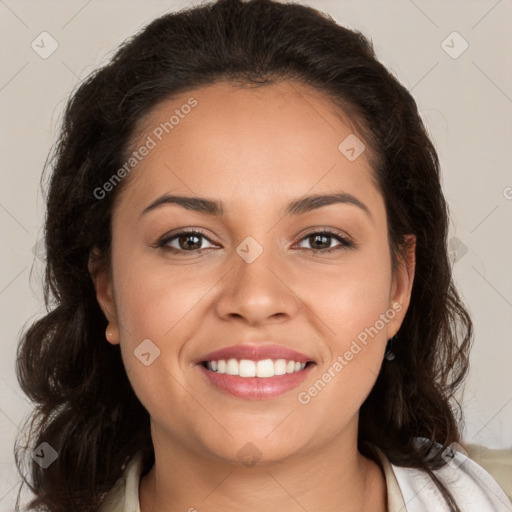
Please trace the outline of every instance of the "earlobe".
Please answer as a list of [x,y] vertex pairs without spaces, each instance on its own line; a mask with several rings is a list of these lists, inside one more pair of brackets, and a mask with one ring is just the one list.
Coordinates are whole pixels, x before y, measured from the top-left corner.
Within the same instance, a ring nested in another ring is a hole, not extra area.
[[105,336],[108,342],[112,344],[113,345],[119,344],[119,331],[116,322],[109,322],[105,332]]

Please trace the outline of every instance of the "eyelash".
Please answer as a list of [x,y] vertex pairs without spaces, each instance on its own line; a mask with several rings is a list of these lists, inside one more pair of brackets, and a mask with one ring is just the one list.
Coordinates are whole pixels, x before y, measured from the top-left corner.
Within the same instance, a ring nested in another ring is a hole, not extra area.
[[[326,235],[337,239],[341,244],[341,246],[328,249],[307,249],[305,250],[316,252],[323,254],[345,249],[348,248],[352,248],[355,244],[346,237],[328,228],[320,228],[320,230],[308,233],[301,238],[299,242],[314,235]],[[184,235],[195,235],[206,239],[211,243],[213,243],[202,231],[195,229],[183,231],[174,234],[171,236],[167,236],[160,240],[156,245],[157,248],[161,248],[172,253],[190,253],[199,252],[210,248],[202,249],[195,249],[190,251],[186,251],[182,249],[177,249],[173,247],[169,247],[167,244],[171,241]]]

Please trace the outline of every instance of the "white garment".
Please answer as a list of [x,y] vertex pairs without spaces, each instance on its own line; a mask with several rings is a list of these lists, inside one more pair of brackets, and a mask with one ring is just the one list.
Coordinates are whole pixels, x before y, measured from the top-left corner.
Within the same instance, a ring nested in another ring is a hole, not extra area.
[[[451,493],[462,512],[512,512],[512,499],[508,497],[489,473],[474,461],[462,454],[454,451],[452,460],[442,468],[432,471]],[[419,469],[399,467],[390,463],[380,450],[379,457],[384,466],[384,470],[388,492],[388,506],[389,512],[448,512],[449,508],[437,487],[427,473]],[[393,477],[396,481],[396,490],[392,483]]]
[[[512,512],[512,502],[489,473],[474,461],[460,453],[454,451],[454,457],[448,464],[433,472],[450,490],[462,512]],[[428,474],[421,470],[394,466],[380,450],[376,450],[380,459],[385,476],[388,495],[388,512],[445,512],[449,510],[440,492]],[[128,463],[122,476],[108,494],[99,512],[140,512],[139,499],[139,486],[142,467],[142,455],[140,451]]]

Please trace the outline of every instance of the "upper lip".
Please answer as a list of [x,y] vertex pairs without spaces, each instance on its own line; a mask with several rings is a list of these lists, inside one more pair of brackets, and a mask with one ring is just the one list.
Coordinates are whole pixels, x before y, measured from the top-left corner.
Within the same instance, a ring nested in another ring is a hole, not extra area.
[[284,359],[302,363],[313,362],[312,358],[304,354],[281,345],[273,344],[260,344],[240,344],[223,348],[209,353],[197,359],[195,363],[201,363],[207,361],[212,361],[234,359],[246,359],[256,361],[267,359]]

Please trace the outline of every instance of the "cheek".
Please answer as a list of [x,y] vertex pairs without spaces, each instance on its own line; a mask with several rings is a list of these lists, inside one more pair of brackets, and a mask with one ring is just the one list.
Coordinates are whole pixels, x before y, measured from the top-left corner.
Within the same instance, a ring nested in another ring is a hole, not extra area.
[[129,259],[114,260],[114,279],[116,295],[116,306],[121,328],[121,351],[124,365],[133,390],[150,415],[159,423],[173,429],[176,425],[176,419],[173,415],[173,409],[162,407],[162,404],[173,404],[180,409],[180,415],[195,417],[198,413],[197,408],[181,384],[180,351],[197,327],[197,320],[193,315],[194,308],[207,291],[207,287],[196,289],[185,271],[173,272],[171,276],[164,266],[157,266],[141,251],[131,250]]
[[204,276],[199,277],[190,267],[185,266],[172,269],[164,263],[157,262],[142,251],[131,250],[130,260],[119,260],[114,264],[115,271],[114,276],[117,312],[123,329],[123,342],[134,343],[139,343],[145,338],[159,340],[176,338],[176,333],[181,330],[181,325],[187,323],[186,317],[202,299],[211,287],[210,280],[205,281]]
[[357,262],[337,270],[336,275],[317,274],[314,285],[307,292],[302,292],[309,306],[320,320],[317,324],[322,330],[325,356],[311,381],[299,391],[297,397],[298,403],[305,407],[305,414],[311,417],[327,417],[333,421],[333,431],[355,414],[371,390],[379,372],[388,337],[388,326],[397,313],[389,304],[389,296],[391,284],[391,264],[385,252],[375,252],[384,256],[380,258],[371,254],[357,257]]
[[297,284],[302,280],[300,296],[324,323],[323,329],[326,339],[330,339],[332,351],[344,351],[351,341],[376,324],[380,335],[386,337],[387,323],[382,324],[381,317],[390,309],[389,298],[392,278],[391,271],[391,261],[384,250],[353,252],[346,259],[343,264],[326,272],[320,269],[314,273],[303,273],[301,277],[297,275]]

